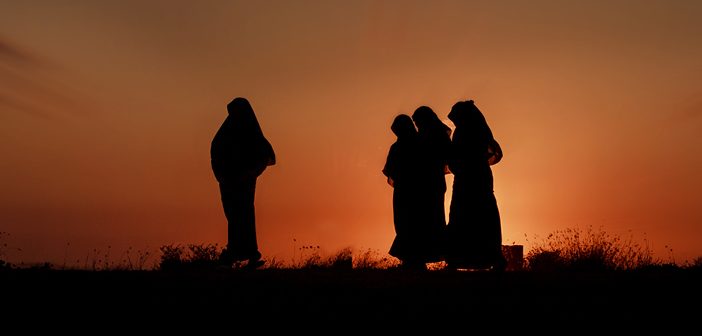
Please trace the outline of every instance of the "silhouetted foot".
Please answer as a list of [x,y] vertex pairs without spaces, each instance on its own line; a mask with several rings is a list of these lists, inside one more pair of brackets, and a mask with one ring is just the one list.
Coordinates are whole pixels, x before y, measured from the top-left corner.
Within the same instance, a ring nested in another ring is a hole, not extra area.
[[225,249],[224,249],[220,255],[218,261],[219,266],[226,267],[232,267],[234,263],[234,259],[229,252]]
[[265,262],[261,260],[262,256],[260,252],[256,251],[252,253],[243,254],[241,253],[233,253],[229,250],[225,248],[221,253],[218,261],[221,266],[238,268],[242,267],[246,267],[250,264],[252,268],[257,268],[263,265]]
[[264,265],[265,263],[265,261],[261,259],[251,259],[242,267],[245,269],[249,269],[251,270],[256,269]]
[[506,259],[500,257],[494,266],[492,266],[491,270],[497,272],[503,272],[505,271],[507,267],[507,263]]

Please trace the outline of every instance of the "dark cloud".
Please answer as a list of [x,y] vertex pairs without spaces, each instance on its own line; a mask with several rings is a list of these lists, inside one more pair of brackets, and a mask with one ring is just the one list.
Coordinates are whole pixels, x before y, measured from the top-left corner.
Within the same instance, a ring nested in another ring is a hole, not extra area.
[[[57,111],[78,111],[78,101],[74,98],[74,94],[66,84],[57,79],[57,72],[65,71],[54,66],[46,59],[1,37],[0,38],[0,108],[3,113],[13,111],[36,117],[47,118],[57,115]],[[60,73],[61,78],[66,78],[66,73]]]
[[32,64],[36,65],[39,63],[37,57],[9,42],[5,38],[0,37],[0,58],[8,61],[20,64]]

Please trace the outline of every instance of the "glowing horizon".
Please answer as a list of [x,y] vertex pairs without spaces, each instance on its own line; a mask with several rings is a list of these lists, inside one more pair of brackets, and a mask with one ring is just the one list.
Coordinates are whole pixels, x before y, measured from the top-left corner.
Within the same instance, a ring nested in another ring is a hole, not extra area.
[[289,260],[298,245],[319,245],[326,254],[347,247],[387,252],[393,237],[391,190],[380,171],[394,137],[389,126],[396,113],[410,113],[419,105],[431,106],[443,120],[454,102],[472,98],[483,111],[506,155],[493,169],[496,195],[502,216],[503,243],[529,245],[552,232],[568,228],[594,228],[649,244],[657,257],[682,262],[702,255],[702,211],[696,203],[702,198],[701,88],[702,46],[697,41],[702,31],[702,4],[694,1],[597,1],[573,5],[545,0],[492,4],[457,1],[420,2],[410,1],[334,3],[308,0],[307,4],[226,2],[191,3],[186,1],[159,2],[6,2],[0,17],[0,174],[4,176],[0,193],[0,231],[10,233],[8,259],[16,261],[81,261],[95,249],[121,253],[131,246],[135,250],[181,243],[225,243],[226,227],[216,183],[209,167],[209,143],[226,114],[226,105],[234,96],[248,97],[279,160],[259,178],[256,199],[258,238],[263,256]]

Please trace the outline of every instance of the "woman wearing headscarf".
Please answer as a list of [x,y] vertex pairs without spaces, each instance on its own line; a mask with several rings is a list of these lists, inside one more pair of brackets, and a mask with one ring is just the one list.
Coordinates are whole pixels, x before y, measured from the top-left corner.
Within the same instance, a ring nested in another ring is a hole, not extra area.
[[228,115],[213,138],[211,145],[211,164],[214,175],[219,184],[223,209],[228,222],[228,236],[226,249],[222,252],[221,261],[229,265],[236,261],[248,260],[248,266],[257,267],[262,265],[261,254],[258,249],[256,233],[254,200],[257,179],[267,167],[276,163],[275,154],[271,145],[264,135],[252,107],[247,99],[239,97],[234,99],[227,105]]
[[450,268],[488,269],[501,270],[505,267],[505,260],[502,253],[502,240],[500,216],[493,188],[493,177],[491,167],[502,159],[502,151],[483,115],[472,100],[455,103],[448,116],[455,126],[452,140],[449,167],[454,176],[453,191],[447,229],[448,244],[446,260]]
[[385,165],[382,171],[387,178],[388,184],[393,187],[393,217],[396,236],[389,250],[389,254],[399,259],[403,268],[412,269],[424,269],[426,265],[427,246],[424,242],[426,227],[421,226],[427,224],[417,220],[421,213],[420,193],[418,167],[419,163],[417,131],[411,117],[405,114],[396,115],[391,127],[392,132],[396,135],[397,139],[390,147]]
[[444,199],[445,201],[446,183],[445,176],[448,172],[447,162],[450,146],[450,139],[451,129],[441,121],[433,110],[426,106],[421,106],[414,111],[412,118],[418,130],[418,167],[420,195],[420,213],[417,217],[427,228],[424,238],[423,238],[427,253],[427,262],[441,261],[443,257],[443,249],[446,224]]

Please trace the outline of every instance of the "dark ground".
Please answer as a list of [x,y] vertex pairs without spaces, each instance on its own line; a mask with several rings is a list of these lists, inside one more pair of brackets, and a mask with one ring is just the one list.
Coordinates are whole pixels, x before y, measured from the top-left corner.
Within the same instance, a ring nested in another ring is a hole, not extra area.
[[459,272],[440,271],[412,272],[397,270],[264,270],[220,270],[177,272],[147,271],[101,271],[14,270],[0,271],[0,311],[1,325],[8,329],[14,324],[22,325],[28,331],[49,325],[72,330],[94,323],[101,324],[94,331],[101,333],[117,328],[149,327],[163,330],[219,326],[227,328],[243,323],[258,328],[288,328],[299,331],[326,325],[340,326],[329,331],[372,330],[367,328],[389,327],[445,329],[484,327],[502,330],[548,330],[559,333],[598,331],[605,333],[616,330],[683,330],[689,327],[697,333],[702,321],[702,272],[695,270],[630,271],[617,273]]

